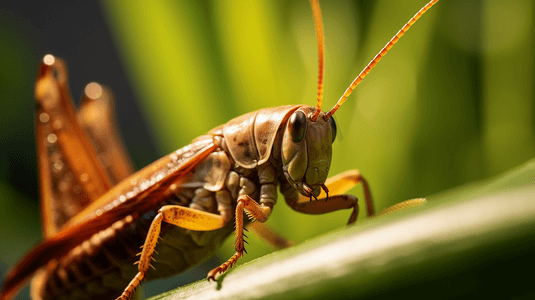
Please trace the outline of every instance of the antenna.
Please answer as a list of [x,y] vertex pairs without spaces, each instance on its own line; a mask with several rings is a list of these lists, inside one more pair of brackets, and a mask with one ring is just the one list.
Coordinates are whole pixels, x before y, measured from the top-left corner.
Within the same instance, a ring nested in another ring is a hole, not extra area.
[[318,0],[310,0],[310,2],[312,9],[317,36],[318,46],[318,81],[317,104],[317,108],[311,120],[315,122],[321,110],[323,95],[323,88],[324,66],[324,43],[323,26],[320,6]]
[[[372,60],[361,72],[354,80],[341,97],[333,108],[325,115],[325,119],[327,119],[334,114],[352,92],[362,80],[370,71],[403,35],[424,13],[435,4],[439,0],[433,0],[428,3],[415,14],[398,32],[381,50]],[[319,89],[318,92],[318,105],[322,104],[319,98]],[[319,74],[322,75],[322,69]],[[316,24],[316,29],[318,26]],[[320,89],[320,86],[317,87]],[[321,88],[322,91],[322,85]]]

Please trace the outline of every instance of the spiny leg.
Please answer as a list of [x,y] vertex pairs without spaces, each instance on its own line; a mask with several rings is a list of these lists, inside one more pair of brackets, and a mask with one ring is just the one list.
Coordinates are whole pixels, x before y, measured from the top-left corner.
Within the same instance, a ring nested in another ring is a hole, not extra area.
[[145,276],[148,270],[159,237],[162,221],[187,229],[201,231],[208,231],[222,228],[227,222],[225,219],[218,215],[177,205],[168,205],[161,208],[156,216],[153,220],[149,229],[140,257],[138,264],[138,272],[117,300],[124,300],[129,299],[133,292],[139,285],[141,281]]
[[283,236],[278,233],[271,227],[264,223],[254,222],[247,225],[247,229],[250,229],[258,235],[258,236],[271,245],[276,249],[281,249],[286,248],[295,244],[295,242],[287,239]]
[[[285,196],[286,203],[295,210],[307,214],[321,214],[343,209],[353,209],[348,224],[354,223],[357,218],[359,209],[356,196],[348,195],[340,195],[355,186],[357,183],[361,182],[363,187],[368,216],[374,215],[374,207],[370,189],[368,183],[358,170],[349,170],[327,179],[324,188],[320,195],[321,199],[318,201],[310,201],[308,197],[300,195],[297,197],[292,196],[291,192],[286,194],[285,187],[282,191]],[[328,198],[324,190],[328,190],[330,195]]]
[[348,222],[348,225],[353,224],[356,220],[358,215],[359,209],[356,196],[351,195],[335,195],[328,198],[321,199],[317,201],[297,202],[293,202],[287,198],[286,201],[289,206],[296,211],[307,214],[322,214],[340,210],[343,209],[353,209]]
[[[369,217],[375,215],[375,210],[369,185],[367,181],[361,174],[358,170],[348,170],[327,179],[325,183],[331,195],[340,195],[352,188],[360,182],[363,187],[364,196],[367,209],[367,214]],[[322,190],[319,198],[323,198],[326,196]],[[301,202],[302,198],[298,201]]]
[[[360,182],[362,183],[365,200],[367,208],[367,214],[369,218],[376,215],[371,193],[367,180],[362,176],[358,170],[349,170],[327,179],[325,184],[327,187],[330,194],[342,194],[353,187]],[[400,211],[406,209],[422,205],[426,203],[425,198],[415,198],[398,203],[391,206],[378,213],[377,215],[384,215]],[[310,202],[307,197],[300,195],[299,204]],[[311,206],[313,205],[309,205],[310,207],[306,209],[307,211],[312,210],[316,211],[320,209]],[[322,191],[319,197],[323,198],[327,195]],[[352,214],[349,223],[351,225],[354,214]],[[343,209],[344,207],[337,209]]]
[[[363,178],[357,170],[350,170],[334,176],[328,179],[325,184],[330,194],[333,195],[341,194],[345,192],[356,185],[359,181],[363,182],[365,197],[371,200],[367,200],[368,203],[372,203],[370,190],[366,180]],[[272,229],[266,224],[258,222],[254,222],[247,226],[254,231],[263,239],[278,249],[288,247],[294,244],[294,242],[289,241]],[[310,203],[309,198],[301,195],[298,201],[300,203]],[[326,196],[323,190],[319,197],[323,198]],[[352,215],[351,219],[357,218],[355,213],[355,216]],[[352,204],[347,208],[353,208]],[[311,210],[317,210],[317,208],[311,208]],[[342,205],[346,205],[349,203],[344,203]],[[329,205],[333,204],[331,201]],[[321,206],[325,204],[318,204]]]
[[[384,215],[397,212],[406,209],[422,205],[426,203],[426,198],[418,198],[406,200],[386,208],[377,214],[375,212],[370,189],[368,183],[358,170],[349,170],[327,179],[326,184],[330,192],[334,194],[342,194],[351,188],[359,182],[362,182],[365,200],[368,209],[367,213],[369,218],[376,215]],[[320,198],[325,195],[320,194]]]
[[[364,195],[365,200],[367,209],[367,214],[369,217],[375,215],[375,210],[370,189],[367,181],[361,174],[358,170],[348,170],[327,179],[325,183],[330,195],[340,195],[344,193],[356,185],[360,182],[362,183]],[[300,195],[298,203],[302,203],[309,202],[309,198],[305,196]],[[323,190],[319,196],[324,201],[327,196]],[[332,196],[328,197],[331,198]]]
[[416,198],[414,199],[409,199],[393,205],[383,210],[379,213],[376,215],[387,215],[398,212],[405,209],[414,207],[422,205],[428,202],[426,200],[425,198]]
[[223,273],[234,265],[240,257],[242,257],[244,252],[247,253],[244,246],[244,236],[243,232],[244,228],[244,221],[243,217],[244,211],[252,219],[263,223],[268,220],[272,210],[271,206],[263,204],[259,204],[247,195],[241,195],[237,201],[235,220],[235,228],[236,240],[235,245],[236,253],[224,263],[218,267],[211,270],[208,274],[207,279],[215,281],[216,276]]

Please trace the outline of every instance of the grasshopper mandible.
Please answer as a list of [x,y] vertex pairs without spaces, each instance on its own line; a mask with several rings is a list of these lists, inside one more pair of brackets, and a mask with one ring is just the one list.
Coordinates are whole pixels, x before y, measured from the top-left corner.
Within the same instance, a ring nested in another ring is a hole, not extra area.
[[[45,240],[33,248],[11,271],[6,278],[0,299],[11,299],[32,275],[32,299],[73,298],[100,296],[128,299],[143,279],[161,277],[181,272],[212,254],[226,237],[236,231],[236,253],[224,263],[208,273],[208,279],[213,280],[234,265],[245,252],[243,231],[250,219],[258,221],[255,226],[261,232],[263,223],[269,218],[277,199],[277,185],[291,209],[308,214],[321,214],[342,209],[352,209],[348,224],[356,222],[358,211],[357,197],[340,194],[360,182],[363,186],[368,217],[375,214],[369,185],[357,170],[349,171],[327,179],[336,131],[333,115],[365,76],[421,15],[439,0],[430,1],[395,35],[354,80],[333,108],[327,112],[322,112],[324,53],[323,29],[319,2],[311,0],[318,43],[319,68],[317,106],[293,105],[263,109],[240,116],[193,140],[191,144],[172,153],[133,174],[131,165],[115,139],[115,128],[106,111],[109,92],[95,82],[87,86],[82,106],[77,115],[73,106],[68,86],[66,67],[62,59],[46,54],[40,67],[35,86],[37,147],[41,182],[41,202],[44,209]],[[421,204],[420,199],[401,203],[390,209]],[[153,270],[149,269],[154,256],[158,257]],[[168,244],[170,237],[179,237]],[[143,251],[136,256],[141,245]]]

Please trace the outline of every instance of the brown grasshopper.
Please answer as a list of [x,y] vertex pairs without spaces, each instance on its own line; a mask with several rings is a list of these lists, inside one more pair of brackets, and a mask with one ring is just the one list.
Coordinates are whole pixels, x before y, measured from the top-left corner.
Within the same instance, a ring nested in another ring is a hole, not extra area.
[[[250,219],[258,221],[252,227],[273,243],[286,247],[289,243],[260,224],[269,218],[277,199],[277,186],[291,209],[308,214],[321,214],[343,209],[352,209],[348,224],[355,223],[358,213],[357,197],[341,194],[359,182],[363,184],[368,217],[375,214],[369,186],[358,171],[352,170],[327,179],[336,131],[333,115],[364,77],[420,16],[439,0],[433,0],[427,4],[394,36],[357,77],[332,109],[327,112],[322,112],[324,54],[323,29],[319,2],[311,1],[318,43],[319,70],[317,106],[293,105],[258,110],[233,119],[195,139],[188,145],[164,157],[135,173],[120,143],[108,108],[110,92],[95,82],[87,86],[81,108],[76,112],[71,100],[65,63],[57,57],[46,55],[40,67],[35,85],[37,142],[45,240],[37,245],[12,268],[4,283],[0,299],[11,299],[32,276],[32,299],[112,297],[128,299],[143,279],[162,277],[181,272],[210,256],[233,231],[236,235],[236,253],[224,263],[208,273],[208,279],[213,280],[234,265],[245,252],[244,229]],[[387,210],[422,204],[421,198],[403,202]]]

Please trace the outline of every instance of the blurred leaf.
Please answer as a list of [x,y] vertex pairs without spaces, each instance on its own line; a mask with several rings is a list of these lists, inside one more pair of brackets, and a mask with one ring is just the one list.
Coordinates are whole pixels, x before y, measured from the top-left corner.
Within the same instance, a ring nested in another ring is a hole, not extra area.
[[392,216],[380,217],[318,237],[294,247],[265,256],[235,268],[218,280],[217,284],[200,281],[151,299],[322,299],[391,298],[430,298],[434,299],[482,296],[494,298],[511,298],[535,293],[535,288],[529,275],[535,263],[535,177],[535,159],[497,178],[486,182],[452,190],[440,196],[429,196],[429,204],[417,209],[408,210]]

